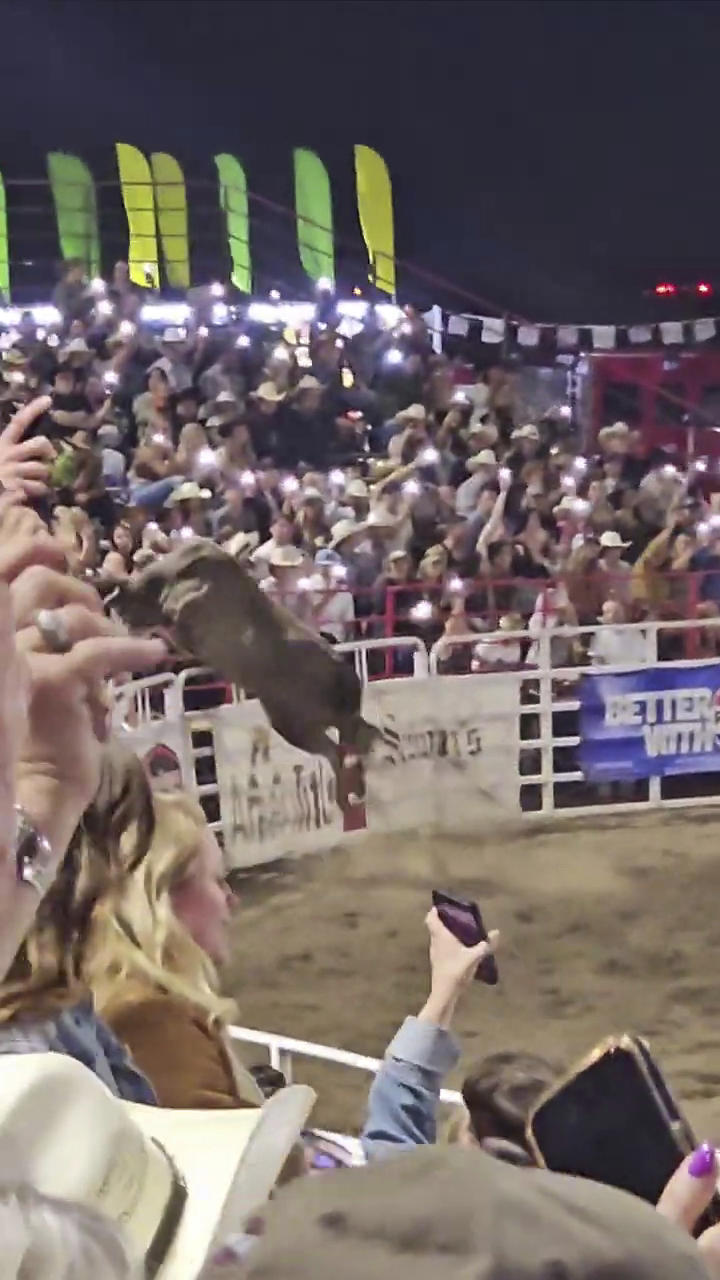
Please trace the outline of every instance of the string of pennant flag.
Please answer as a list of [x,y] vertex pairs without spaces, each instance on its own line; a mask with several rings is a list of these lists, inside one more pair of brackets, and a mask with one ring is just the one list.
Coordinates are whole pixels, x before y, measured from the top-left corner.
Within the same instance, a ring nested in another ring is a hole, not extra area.
[[[657,343],[670,346],[709,342],[720,332],[720,316],[685,320],[671,320],[633,325],[521,323],[498,317],[450,313],[443,314],[442,327],[448,337],[478,337],[485,344],[514,344],[521,348],[532,349],[550,343],[561,351],[586,350],[607,351]],[[436,311],[432,328],[436,328],[439,319]]]

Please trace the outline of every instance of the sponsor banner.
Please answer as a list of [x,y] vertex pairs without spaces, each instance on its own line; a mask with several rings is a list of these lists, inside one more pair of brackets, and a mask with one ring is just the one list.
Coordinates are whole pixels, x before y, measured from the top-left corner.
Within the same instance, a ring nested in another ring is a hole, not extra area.
[[519,681],[508,674],[489,675],[441,676],[426,680],[374,682],[366,688],[363,706],[366,718],[380,728],[383,740],[374,748],[367,772],[369,828],[404,829],[422,824],[441,825],[449,830],[482,823],[491,810],[519,812]]
[[585,675],[581,682],[580,738],[579,759],[584,774],[591,782],[618,781],[659,776],[720,770],[720,663],[706,663],[695,667],[664,666],[613,675]]
[[207,714],[212,724],[221,816],[228,860],[232,867],[252,866],[279,857],[318,850],[337,842],[343,831],[343,816],[336,802],[335,778],[328,762],[290,746],[271,728],[262,708],[255,700],[237,705],[221,707]]
[[518,812],[519,681],[503,674],[375,682],[364,691],[363,712],[369,722],[377,726],[381,735],[365,764],[344,770],[340,797],[329,762],[291,747],[273,731],[257,701],[216,709],[207,718],[212,721],[222,820],[230,865],[250,866],[278,857],[329,848],[357,829],[367,829],[375,833],[437,825],[459,830],[483,824],[494,814]]

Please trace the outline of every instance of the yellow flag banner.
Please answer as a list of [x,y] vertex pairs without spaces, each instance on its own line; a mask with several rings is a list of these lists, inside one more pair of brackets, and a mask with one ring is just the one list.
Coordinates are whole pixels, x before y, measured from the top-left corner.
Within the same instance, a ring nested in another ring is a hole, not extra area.
[[62,152],[55,152],[47,154],[47,167],[55,208],[59,242],[63,259],[80,259],[91,276],[98,276],[100,272],[100,242],[94,181],[88,167],[80,157]]
[[153,153],[150,158],[157,210],[157,219],[167,282],[172,288],[187,289],[190,285],[190,264],[189,259],[187,198],[184,175],[176,159],[167,153]]
[[370,263],[369,279],[381,290],[394,297],[396,290],[394,251],[394,225],[390,176],[384,159],[373,149],[363,145],[356,145],[354,149],[358,215]]
[[223,153],[215,156],[214,160],[218,174],[220,203],[225,215],[229,250],[231,259],[231,279],[236,288],[247,294],[252,293],[252,276],[249,235],[249,212],[246,175],[243,166],[233,155]]
[[124,206],[128,222],[129,234],[128,260],[130,280],[141,287],[159,288],[159,273],[155,207],[152,178],[148,161],[140,150],[128,144],[117,142],[116,152]]

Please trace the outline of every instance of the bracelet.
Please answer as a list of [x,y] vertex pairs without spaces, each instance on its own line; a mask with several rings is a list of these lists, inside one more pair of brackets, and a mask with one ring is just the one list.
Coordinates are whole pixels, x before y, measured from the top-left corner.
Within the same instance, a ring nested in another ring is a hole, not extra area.
[[25,812],[19,805],[14,805],[17,821],[15,844],[16,878],[18,883],[26,884],[34,889],[40,897],[44,896],[53,882],[57,871],[51,845],[47,838],[37,831]]

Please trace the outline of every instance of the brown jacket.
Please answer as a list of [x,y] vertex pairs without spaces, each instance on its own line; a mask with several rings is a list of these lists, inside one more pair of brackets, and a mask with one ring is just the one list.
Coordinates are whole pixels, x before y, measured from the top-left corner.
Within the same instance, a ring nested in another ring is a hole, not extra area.
[[206,1012],[181,998],[158,989],[134,985],[127,987],[103,1009],[102,1016],[121,1041],[125,1043],[136,1064],[147,1076],[155,1091],[159,1105],[168,1108],[203,1109],[262,1105],[263,1097],[251,1075],[236,1058],[230,1038],[222,1026],[211,1022]]

